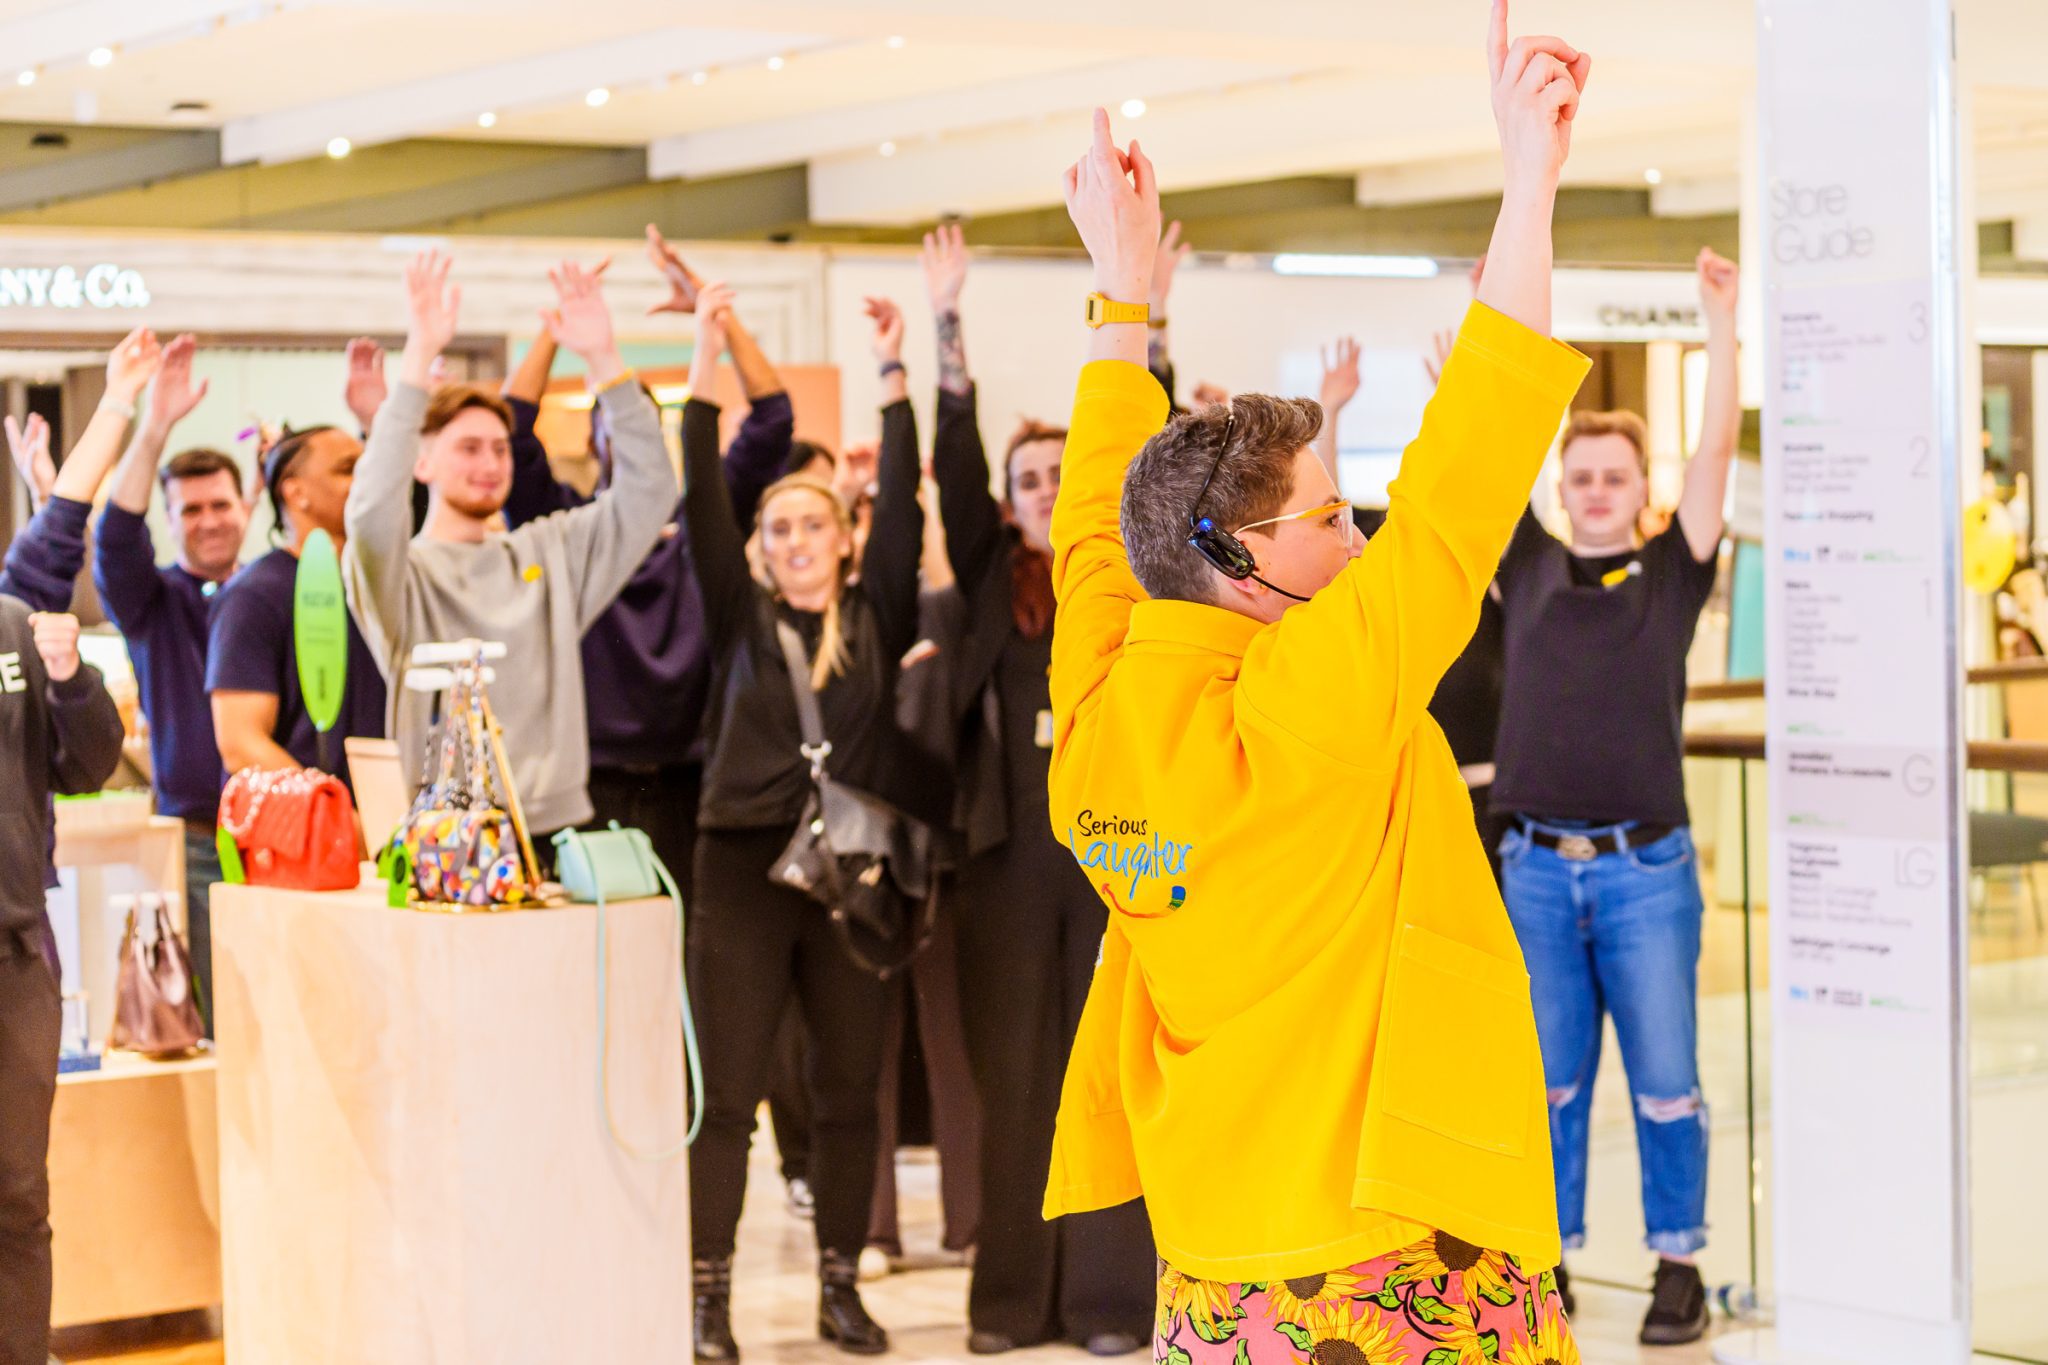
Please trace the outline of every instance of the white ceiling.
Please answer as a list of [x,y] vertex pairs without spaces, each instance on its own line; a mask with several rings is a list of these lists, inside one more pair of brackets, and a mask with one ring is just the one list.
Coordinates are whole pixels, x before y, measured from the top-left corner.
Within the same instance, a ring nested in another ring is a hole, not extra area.
[[[1486,0],[891,0],[755,0],[722,8],[660,0],[407,0],[285,0],[0,0],[0,120],[221,129],[225,162],[282,161],[317,155],[337,136],[359,145],[423,136],[648,147],[652,176],[706,176],[803,162],[810,167],[812,217],[821,222],[908,223],[941,212],[990,212],[1049,203],[1092,104],[1145,100],[1142,120],[1117,119],[1148,144],[1168,189],[1331,172],[1357,175],[1361,203],[1404,203],[1484,193],[1493,183],[1493,136],[1480,65]],[[1580,127],[1571,176],[1580,184],[1641,185],[1657,169],[1659,211],[1697,214],[1734,208],[1755,35],[1751,0],[1517,0],[1516,29],[1557,32],[1596,55],[1594,85]],[[1961,61],[1977,137],[1982,217],[2048,219],[2048,0],[1958,0]],[[209,106],[199,119],[174,119],[169,106],[186,99]],[[100,45],[116,53],[103,69],[85,60]],[[592,108],[585,95],[601,85],[611,98]],[[745,26],[694,27],[712,16]]]

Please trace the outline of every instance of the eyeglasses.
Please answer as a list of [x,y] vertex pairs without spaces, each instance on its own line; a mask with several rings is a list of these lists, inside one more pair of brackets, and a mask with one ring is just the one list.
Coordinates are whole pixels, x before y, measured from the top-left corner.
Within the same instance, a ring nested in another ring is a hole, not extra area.
[[1347,500],[1340,498],[1332,502],[1293,513],[1256,521],[1236,529],[1232,534],[1238,537],[1249,531],[1290,521],[1309,521],[1334,514],[1346,550],[1350,548],[1356,533],[1356,525],[1351,514],[1351,506]]

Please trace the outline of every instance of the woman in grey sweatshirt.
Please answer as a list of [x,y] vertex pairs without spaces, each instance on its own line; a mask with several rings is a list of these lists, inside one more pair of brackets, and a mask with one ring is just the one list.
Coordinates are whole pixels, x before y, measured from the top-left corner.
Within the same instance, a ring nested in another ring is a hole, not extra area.
[[[429,395],[429,366],[454,337],[461,290],[448,287],[449,257],[431,251],[416,258],[405,272],[410,320],[398,384],[377,417],[346,504],[347,541],[343,557],[350,607],[390,686],[391,726],[409,775],[418,779],[428,725],[429,698],[401,687],[406,662],[416,643],[474,638],[507,646],[489,694],[503,729],[511,771],[537,847],[548,833],[589,821],[587,724],[580,641],[653,548],[679,497],[679,483],[661,434],[657,410],[621,360],[597,278],[570,263],[551,273],[559,303],[546,319],[556,343],[582,357],[613,435],[614,473],[609,489],[587,505],[530,521],[509,532],[494,528],[513,483],[509,413],[494,392],[453,385]],[[411,487],[415,475],[432,490],[425,526],[412,535]]]

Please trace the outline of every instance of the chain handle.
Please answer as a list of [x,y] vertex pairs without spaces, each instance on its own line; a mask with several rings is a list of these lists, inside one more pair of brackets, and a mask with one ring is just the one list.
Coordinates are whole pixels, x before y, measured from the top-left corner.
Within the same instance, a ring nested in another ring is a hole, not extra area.
[[231,819],[225,806],[221,810],[218,823],[238,844],[252,831],[268,798],[274,793],[282,796],[309,795],[321,785],[309,769],[269,770],[250,768],[237,775],[251,795],[246,817],[239,824]]

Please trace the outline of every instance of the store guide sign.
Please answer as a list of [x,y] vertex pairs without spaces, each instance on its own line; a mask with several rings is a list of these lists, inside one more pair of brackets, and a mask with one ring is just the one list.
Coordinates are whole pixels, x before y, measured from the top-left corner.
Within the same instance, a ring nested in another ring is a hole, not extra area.
[[98,263],[82,269],[70,266],[0,266],[0,308],[19,307],[66,310],[85,309],[113,310],[140,309],[152,301],[142,273],[111,263]]
[[1950,0],[1762,0],[1758,28],[1766,387],[1762,429],[1766,495],[1771,1047],[1775,1341],[1735,1334],[1715,1345],[1720,1362],[1902,1359],[1943,1365],[1969,1360],[1967,1186],[1961,1113],[1966,1081],[1960,931],[1964,900],[1958,562],[1962,349],[1955,237],[1958,200]]

